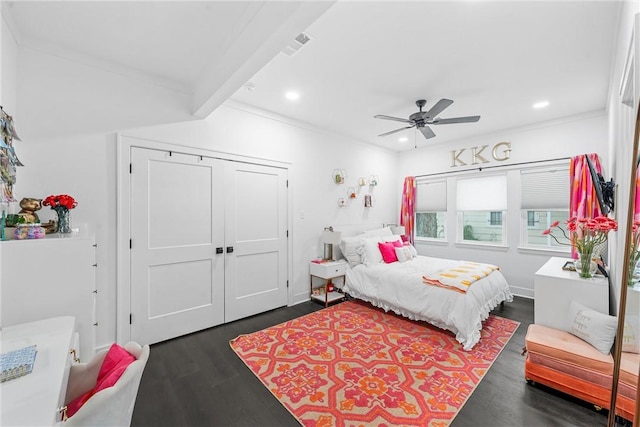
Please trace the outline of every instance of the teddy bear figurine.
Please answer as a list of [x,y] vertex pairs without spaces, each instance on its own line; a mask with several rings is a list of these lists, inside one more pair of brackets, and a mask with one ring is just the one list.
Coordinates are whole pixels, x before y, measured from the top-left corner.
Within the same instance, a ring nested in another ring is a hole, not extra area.
[[21,208],[18,215],[23,218],[25,223],[40,223],[40,220],[36,212],[42,208],[41,199],[31,198],[23,198],[19,204]]

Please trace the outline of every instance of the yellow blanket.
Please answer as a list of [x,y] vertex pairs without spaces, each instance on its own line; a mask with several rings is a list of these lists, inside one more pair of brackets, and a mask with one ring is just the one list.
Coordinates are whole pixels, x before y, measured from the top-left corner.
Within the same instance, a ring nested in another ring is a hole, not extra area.
[[493,265],[466,261],[462,261],[457,265],[434,274],[430,277],[422,276],[424,283],[430,285],[437,286],[453,290],[462,293],[466,293],[468,289],[473,283],[482,278],[487,277],[493,270],[499,270],[499,267]]

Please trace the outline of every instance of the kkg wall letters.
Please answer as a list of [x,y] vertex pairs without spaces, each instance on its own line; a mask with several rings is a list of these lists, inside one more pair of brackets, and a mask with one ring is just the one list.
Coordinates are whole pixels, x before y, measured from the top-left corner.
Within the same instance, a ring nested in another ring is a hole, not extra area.
[[[492,161],[488,159],[489,153],[485,153],[485,151],[490,145],[482,145],[484,146],[470,148],[468,153],[466,148],[451,151],[451,167],[465,166],[469,164],[474,165],[490,163]],[[511,148],[511,142],[499,142],[493,146],[490,155],[493,160],[499,162],[507,160],[510,158]]]

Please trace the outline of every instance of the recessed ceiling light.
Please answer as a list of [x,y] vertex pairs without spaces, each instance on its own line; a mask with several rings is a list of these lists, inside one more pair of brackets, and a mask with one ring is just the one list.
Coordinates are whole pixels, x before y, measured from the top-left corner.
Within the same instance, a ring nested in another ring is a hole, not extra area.
[[408,138],[406,137],[400,137],[399,140],[399,142],[404,142],[408,141]]
[[285,94],[285,97],[290,100],[298,100],[300,96],[297,92],[290,91]]
[[549,102],[547,101],[540,101],[533,104],[533,108],[535,109],[539,109],[547,107],[549,104]]

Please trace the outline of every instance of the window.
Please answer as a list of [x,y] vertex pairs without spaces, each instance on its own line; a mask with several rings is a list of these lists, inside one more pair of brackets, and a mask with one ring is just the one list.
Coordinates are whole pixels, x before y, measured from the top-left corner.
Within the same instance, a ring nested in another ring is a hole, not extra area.
[[446,240],[446,221],[447,201],[446,194],[447,190],[446,181],[440,181],[418,182],[416,190],[415,221],[415,238],[418,240]]
[[445,240],[446,238],[446,222],[445,212],[418,212],[416,215],[415,227],[416,233],[416,238],[423,238]]
[[502,212],[490,212],[490,219],[489,221],[490,225],[495,226],[501,226],[502,224]]
[[551,236],[541,234],[557,221],[561,224],[565,224],[569,216],[569,176],[568,163],[551,167],[521,170],[521,246],[530,248],[559,250],[568,252],[570,248],[568,245],[560,244]]
[[507,183],[506,174],[502,174],[473,178],[457,179],[456,206],[458,214],[458,242],[474,243],[498,245],[504,245],[506,241],[506,218],[504,214],[507,207]]
[[[550,248],[566,251],[570,250],[568,245],[560,244],[550,235],[542,235],[543,231],[549,228],[551,224],[557,221],[562,225],[566,223],[569,214],[568,210],[561,210],[555,211],[548,210],[544,211],[524,211],[527,224],[530,217],[536,217],[540,219],[532,226],[527,225],[524,233],[523,245],[527,247]],[[562,236],[558,240],[563,241]]]

